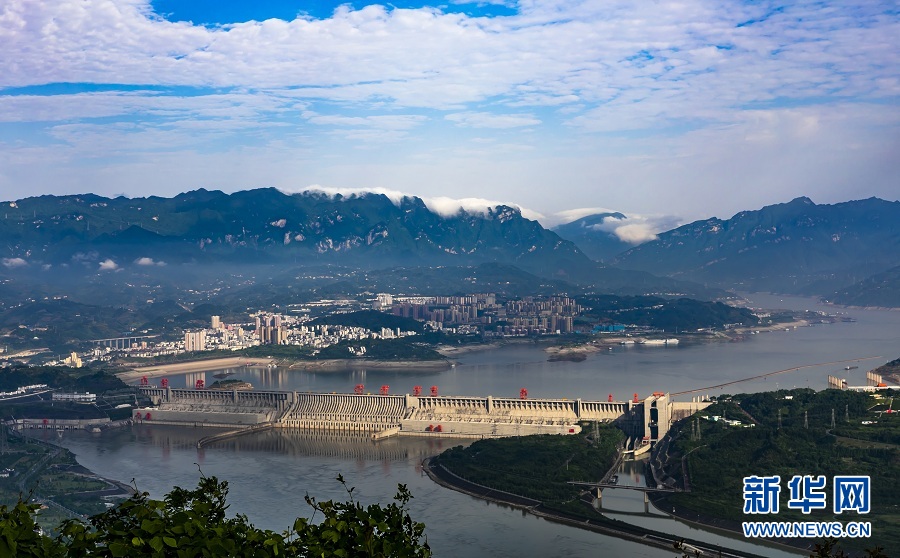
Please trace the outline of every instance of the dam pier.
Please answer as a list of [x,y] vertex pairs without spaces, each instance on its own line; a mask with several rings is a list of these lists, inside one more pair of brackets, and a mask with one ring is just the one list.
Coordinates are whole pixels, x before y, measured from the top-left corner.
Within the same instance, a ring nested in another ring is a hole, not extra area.
[[615,401],[585,401],[581,399],[535,399],[456,396],[430,396],[345,393],[319,393],[276,391],[231,391],[140,386],[154,406],[134,410],[133,419],[137,422],[232,428],[235,435],[267,428],[285,428],[366,433],[377,439],[398,435],[479,438],[509,437],[536,434],[576,434],[581,432],[580,422],[616,422],[629,437],[628,450],[647,449],[665,435],[672,423],[709,405],[698,398],[691,402],[672,402],[667,394],[658,392],[643,400]]

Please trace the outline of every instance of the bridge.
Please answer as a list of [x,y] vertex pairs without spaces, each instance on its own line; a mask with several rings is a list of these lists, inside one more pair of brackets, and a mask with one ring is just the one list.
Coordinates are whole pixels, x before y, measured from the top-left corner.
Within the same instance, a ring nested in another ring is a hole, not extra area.
[[193,426],[246,427],[268,424],[281,428],[346,432],[368,434],[377,439],[398,435],[411,435],[441,437],[491,438],[537,434],[573,434],[581,432],[580,422],[615,422],[640,446],[653,444],[664,436],[672,422],[680,415],[693,413],[709,404],[696,400],[690,403],[671,403],[667,394],[657,393],[641,401],[584,401],[580,399],[523,399],[486,397],[401,395],[193,389],[176,389],[169,387],[141,386],[142,391],[156,406],[134,410],[133,420]]
[[653,492],[682,492],[682,490],[666,487],[651,487],[643,486],[621,485],[610,483],[572,481],[568,481],[567,484],[582,486],[598,489],[598,491],[604,489],[618,489],[638,491],[646,493]]
[[[598,510],[602,509],[602,491],[605,489],[614,489],[629,490],[643,492],[644,506],[644,513],[639,515],[645,515],[649,514],[649,493],[654,492],[667,492],[671,493],[683,491],[663,485],[656,487],[620,485],[614,483],[600,482],[590,482],[568,481],[567,484],[587,487],[590,490],[595,506]],[[622,513],[618,511],[614,513]]]

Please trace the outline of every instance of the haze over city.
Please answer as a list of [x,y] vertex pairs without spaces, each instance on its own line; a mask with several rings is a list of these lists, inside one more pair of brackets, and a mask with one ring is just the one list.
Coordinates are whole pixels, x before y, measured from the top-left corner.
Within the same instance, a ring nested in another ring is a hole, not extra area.
[[421,196],[437,208],[476,207],[498,202],[520,205],[524,214],[550,226],[602,208],[626,212],[656,231],[695,219],[729,215],[805,195],[822,204],[874,196],[898,199],[898,93],[896,37],[900,31],[893,2],[839,4],[714,1],[690,3],[520,1],[500,3],[393,4],[256,2],[248,5],[208,2],[89,1],[77,3],[12,1],[0,9],[0,151],[0,197],[9,201],[38,194],[171,195],[202,187],[230,192],[269,185],[292,193],[312,188],[334,193],[366,189]]

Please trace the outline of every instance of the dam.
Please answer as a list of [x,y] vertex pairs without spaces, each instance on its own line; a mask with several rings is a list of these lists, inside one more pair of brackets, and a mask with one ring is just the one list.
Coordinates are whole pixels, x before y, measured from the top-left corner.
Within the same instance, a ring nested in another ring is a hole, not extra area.
[[668,394],[657,392],[644,400],[616,401],[584,401],[580,399],[526,399],[460,396],[431,396],[270,391],[230,391],[144,386],[140,389],[155,406],[134,410],[134,421],[191,426],[212,426],[254,430],[265,427],[367,434],[376,439],[398,435],[479,438],[509,437],[536,434],[580,434],[584,422],[615,422],[630,436],[632,448],[652,444],[663,437],[673,421],[693,413],[710,404],[697,398],[689,403],[671,402]]

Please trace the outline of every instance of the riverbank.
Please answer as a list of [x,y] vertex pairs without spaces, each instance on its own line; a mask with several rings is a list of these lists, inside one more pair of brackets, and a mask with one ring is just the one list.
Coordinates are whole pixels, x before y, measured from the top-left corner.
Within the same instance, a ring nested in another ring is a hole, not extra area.
[[[626,344],[639,346],[649,339],[672,338],[677,338],[679,343],[700,343],[745,340],[746,336],[762,333],[784,331],[815,325],[804,319],[799,319],[794,321],[762,326],[739,327],[723,331],[696,332],[677,334],[667,334],[650,336],[634,335],[601,335],[583,343],[568,345],[552,345],[545,348],[551,360],[580,360],[588,355],[606,351],[614,347]],[[665,345],[648,345],[658,348]]]
[[492,342],[488,343],[478,343],[462,345],[440,345],[434,348],[436,351],[446,358],[452,358],[462,354],[499,348],[502,344],[498,342]]
[[[741,334],[741,335],[753,333],[771,332],[791,330],[800,327],[807,327],[811,325],[809,321],[804,319],[799,319],[788,322],[784,322],[773,324],[766,326],[759,326],[739,327],[728,330],[736,334]],[[824,322],[826,324],[833,322]]]
[[50,441],[42,440],[32,435],[10,432],[8,442],[21,461],[28,463],[28,469],[10,478],[2,479],[4,504],[11,505],[15,503],[7,485],[12,483],[17,494],[28,494],[37,502],[47,507],[38,517],[40,525],[46,530],[56,529],[63,520],[74,518],[84,518],[106,510],[111,503],[124,500],[136,494],[136,490],[123,482],[99,475],[79,463],[76,456],[67,449]]

